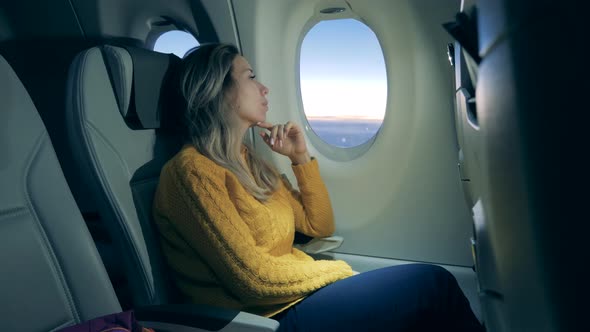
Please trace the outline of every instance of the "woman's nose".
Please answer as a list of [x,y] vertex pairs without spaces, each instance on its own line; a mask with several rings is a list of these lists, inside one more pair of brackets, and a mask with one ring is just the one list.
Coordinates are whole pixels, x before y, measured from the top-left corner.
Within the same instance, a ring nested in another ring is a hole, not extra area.
[[260,84],[261,86],[261,90],[263,95],[267,95],[269,93],[269,89],[265,86],[266,85]]

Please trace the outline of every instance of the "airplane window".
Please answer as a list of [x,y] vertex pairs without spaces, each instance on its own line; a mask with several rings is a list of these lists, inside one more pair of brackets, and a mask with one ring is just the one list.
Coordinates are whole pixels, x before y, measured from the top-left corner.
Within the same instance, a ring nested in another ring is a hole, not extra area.
[[304,111],[311,129],[326,143],[341,148],[351,148],[364,144],[373,139],[381,127],[386,110],[387,92],[387,81],[384,57],[380,44],[374,32],[366,24],[354,19],[340,19],[319,22],[307,34],[302,42],[300,58],[300,86]]
[[154,51],[165,53],[173,53],[179,57],[183,58],[187,51],[199,45],[199,43],[196,38],[192,35],[184,31],[176,30],[168,31],[159,36],[154,45]]

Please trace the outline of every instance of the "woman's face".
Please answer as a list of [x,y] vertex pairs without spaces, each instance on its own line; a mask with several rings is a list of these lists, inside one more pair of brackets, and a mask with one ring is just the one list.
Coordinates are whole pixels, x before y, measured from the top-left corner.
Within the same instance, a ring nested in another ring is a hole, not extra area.
[[249,63],[244,57],[237,55],[233,61],[233,68],[231,74],[235,83],[234,90],[232,93],[233,104],[239,121],[247,128],[256,125],[258,122],[266,121],[266,113],[268,110],[268,103],[266,96],[269,92],[268,88],[256,80],[252,69]]

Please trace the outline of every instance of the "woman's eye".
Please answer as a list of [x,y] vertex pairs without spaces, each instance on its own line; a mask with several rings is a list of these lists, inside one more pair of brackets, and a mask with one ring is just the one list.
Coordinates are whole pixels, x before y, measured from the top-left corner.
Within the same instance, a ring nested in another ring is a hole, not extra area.
[[255,79],[256,77],[256,75],[252,75],[251,74],[250,79]]

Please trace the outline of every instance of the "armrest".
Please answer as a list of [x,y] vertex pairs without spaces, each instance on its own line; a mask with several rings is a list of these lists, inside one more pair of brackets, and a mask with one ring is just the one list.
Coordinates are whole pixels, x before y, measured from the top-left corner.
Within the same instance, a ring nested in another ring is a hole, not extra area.
[[188,332],[207,331],[253,331],[269,332],[276,331],[279,326],[278,321],[268,318],[234,310],[227,309],[195,304],[173,304],[169,305],[159,305],[136,308],[134,311],[136,318],[143,327],[152,328],[159,332],[178,331]]
[[332,236],[330,237],[318,238],[314,238],[308,242],[303,244],[297,244],[293,246],[297,248],[308,254],[317,254],[333,250],[338,248],[342,245],[343,239],[341,236]]

